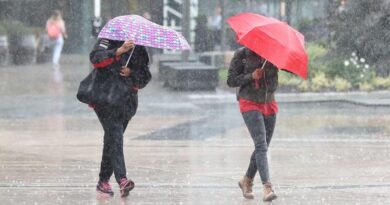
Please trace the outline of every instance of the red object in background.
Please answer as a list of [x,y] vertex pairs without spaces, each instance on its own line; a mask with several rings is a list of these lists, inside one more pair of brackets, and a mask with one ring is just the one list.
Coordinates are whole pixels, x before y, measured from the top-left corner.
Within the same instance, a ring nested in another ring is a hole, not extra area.
[[307,80],[307,70],[308,58],[304,44],[304,36],[286,23],[273,18],[251,13],[242,13],[227,19],[227,22],[236,33],[238,43],[250,49],[273,64],[280,69],[289,71]]

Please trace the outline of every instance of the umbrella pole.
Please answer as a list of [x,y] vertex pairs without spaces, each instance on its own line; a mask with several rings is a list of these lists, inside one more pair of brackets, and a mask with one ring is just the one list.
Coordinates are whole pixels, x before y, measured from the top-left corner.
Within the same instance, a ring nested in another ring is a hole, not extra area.
[[267,62],[267,60],[265,60],[261,68],[261,70],[264,69],[265,66]]
[[[267,60],[265,60],[261,68],[259,69],[262,70],[263,70],[267,62]],[[259,89],[260,85],[259,84],[259,80],[256,80],[256,89]]]
[[133,53],[135,49],[135,46],[134,46],[127,61],[125,67],[127,67],[131,58]]

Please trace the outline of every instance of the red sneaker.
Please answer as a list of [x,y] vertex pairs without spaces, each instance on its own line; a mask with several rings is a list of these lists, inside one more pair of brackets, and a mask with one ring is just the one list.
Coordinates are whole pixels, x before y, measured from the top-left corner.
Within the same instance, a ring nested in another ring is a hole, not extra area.
[[122,178],[120,181],[119,187],[120,185],[120,191],[121,197],[125,197],[129,195],[129,192],[133,189],[135,185],[133,181],[129,180],[126,178]]
[[97,191],[107,194],[112,195],[115,193],[112,190],[111,186],[108,181],[99,181],[96,187]]

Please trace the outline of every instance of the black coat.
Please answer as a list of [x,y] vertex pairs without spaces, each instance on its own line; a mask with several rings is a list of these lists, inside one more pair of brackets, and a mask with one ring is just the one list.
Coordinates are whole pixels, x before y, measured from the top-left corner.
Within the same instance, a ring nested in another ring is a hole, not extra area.
[[[127,67],[129,67],[131,71],[130,77],[124,77],[127,84],[126,86],[130,90],[128,98],[124,102],[124,106],[130,108],[131,117],[135,114],[137,108],[138,102],[138,90],[143,88],[150,82],[151,78],[151,74],[149,68],[149,59],[148,54],[144,46],[137,45],[133,53],[130,61]],[[105,39],[98,39],[98,40],[90,54],[90,61],[93,65],[94,69],[98,69],[98,75],[118,75],[122,66],[126,65],[126,63],[130,54],[131,50],[129,52],[125,53],[120,56],[116,56],[116,52],[119,47],[124,43],[120,41],[113,41]]]

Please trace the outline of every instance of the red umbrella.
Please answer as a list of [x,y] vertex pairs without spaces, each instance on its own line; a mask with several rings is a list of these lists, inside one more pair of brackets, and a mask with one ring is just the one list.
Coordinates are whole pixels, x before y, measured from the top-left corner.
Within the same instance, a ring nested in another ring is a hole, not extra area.
[[308,57],[305,50],[304,41],[304,36],[286,23],[273,18],[251,13],[242,13],[227,19],[228,23],[237,34],[237,39],[240,44],[245,46],[272,63],[279,68],[289,71],[305,79],[307,78],[307,71]]

